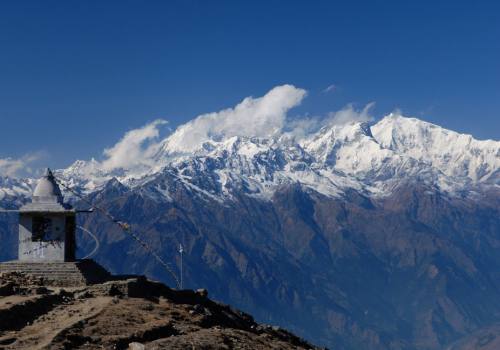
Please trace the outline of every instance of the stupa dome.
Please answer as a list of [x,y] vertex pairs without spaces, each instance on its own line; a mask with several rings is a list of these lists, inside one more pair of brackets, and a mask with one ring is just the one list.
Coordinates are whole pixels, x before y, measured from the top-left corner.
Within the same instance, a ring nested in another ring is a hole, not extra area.
[[62,195],[59,186],[58,186],[50,169],[46,169],[44,176],[40,179],[34,191],[33,195],[34,199],[37,197],[38,201],[42,202],[43,201],[55,201],[62,203]]

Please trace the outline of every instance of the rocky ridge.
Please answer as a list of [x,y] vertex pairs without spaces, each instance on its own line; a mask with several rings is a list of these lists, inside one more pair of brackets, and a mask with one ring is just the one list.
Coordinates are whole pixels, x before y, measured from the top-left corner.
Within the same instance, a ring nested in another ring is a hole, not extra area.
[[208,299],[206,291],[173,290],[160,283],[149,281],[142,277],[135,277],[76,288],[55,288],[44,285],[43,280],[15,273],[8,273],[0,275],[0,349],[187,349],[317,349],[310,344],[281,328],[257,324],[251,316],[227,306]]

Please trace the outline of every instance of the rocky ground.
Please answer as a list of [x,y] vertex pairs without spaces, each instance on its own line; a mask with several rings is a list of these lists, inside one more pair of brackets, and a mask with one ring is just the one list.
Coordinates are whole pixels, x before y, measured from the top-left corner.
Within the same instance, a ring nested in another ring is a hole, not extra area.
[[0,275],[0,349],[317,349],[307,342],[280,328],[257,324],[250,315],[209,299],[205,290],[193,291],[189,290],[175,291],[162,284],[139,277],[125,278],[104,283],[76,288],[52,288],[43,285],[43,281],[14,273]]

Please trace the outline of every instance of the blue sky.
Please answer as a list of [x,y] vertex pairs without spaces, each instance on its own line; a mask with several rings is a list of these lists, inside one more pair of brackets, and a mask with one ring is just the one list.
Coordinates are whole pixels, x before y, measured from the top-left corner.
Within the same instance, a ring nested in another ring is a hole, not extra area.
[[113,146],[126,132],[159,118],[170,121],[167,127],[172,128],[201,114],[233,106],[248,96],[261,96],[277,85],[288,83],[307,90],[309,96],[292,113],[298,115],[322,115],[353,102],[361,107],[372,101],[376,102],[373,114],[379,117],[397,108],[410,115],[480,138],[500,139],[500,5],[495,1],[239,1],[185,1],[13,1],[0,3],[0,158],[21,158],[43,150],[43,162],[55,167],[65,167],[74,160],[100,156],[104,148]]

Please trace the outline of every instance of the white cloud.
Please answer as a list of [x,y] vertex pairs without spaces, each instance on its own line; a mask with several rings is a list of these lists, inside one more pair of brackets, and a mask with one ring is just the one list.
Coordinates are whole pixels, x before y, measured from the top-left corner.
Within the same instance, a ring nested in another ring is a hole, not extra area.
[[45,156],[45,152],[37,152],[33,153],[29,153],[18,159],[10,158],[11,157],[0,159],[0,175],[12,177],[18,177],[16,176],[31,174],[33,171],[31,165]]
[[292,108],[300,104],[306,94],[305,90],[297,88],[291,85],[282,85],[274,88],[262,97],[258,98],[248,97],[234,107],[217,112],[201,115],[194,120],[180,126],[167,140],[168,149],[175,152],[190,152],[196,149],[203,143],[211,139],[219,140],[234,136],[267,137],[281,133],[286,121],[287,112]]
[[[168,122],[158,119],[137,129],[130,130],[113,146],[104,150],[102,161],[76,162],[71,168],[82,174],[99,174],[103,172],[123,171],[130,175],[141,175],[155,167],[162,167],[167,159],[156,159],[158,154],[165,150],[163,157],[173,153],[191,153],[200,149],[203,143],[210,140],[219,141],[235,136],[252,137],[261,137],[284,136],[298,141],[310,135],[325,126],[370,121],[374,119],[369,112],[374,103],[370,103],[360,110],[355,109],[351,104],[338,111],[329,113],[324,117],[311,117],[291,118],[286,114],[301,103],[308,92],[292,85],[276,86],[260,98],[247,97],[234,107],[211,113],[203,114],[180,126],[171,135],[164,139],[160,138],[160,127]],[[0,175],[17,176],[32,173],[31,166],[42,157],[43,152],[26,155],[18,159],[8,158],[0,159]],[[333,85],[325,89],[333,91]]]
[[167,147],[169,152],[179,152],[184,153],[191,152],[197,149],[205,142],[209,140],[220,140],[234,136],[265,137],[281,133],[286,121],[286,115],[289,110],[299,104],[306,94],[305,90],[297,88],[291,85],[282,85],[274,88],[262,97],[256,98],[248,97],[233,108],[229,108],[221,111],[201,115],[193,120],[178,127],[176,131],[164,140],[160,139],[160,127],[167,122],[163,120],[156,120],[140,128],[128,131],[115,145],[104,150],[104,158],[101,162],[96,161],[85,163],[79,171],[87,173],[93,173],[100,170],[111,171],[118,169],[123,169],[130,173],[140,173],[149,167],[154,166],[155,161],[154,157],[162,147]]
[[337,125],[341,125],[353,123],[358,122],[369,122],[374,120],[373,116],[370,113],[370,109],[375,105],[374,101],[366,105],[363,109],[359,111],[354,108],[352,104],[348,105],[341,110],[336,112],[330,112],[328,115],[328,124]]
[[119,168],[128,169],[142,165],[150,165],[152,157],[159,147],[159,143],[154,141],[159,138],[159,130],[160,126],[166,124],[166,121],[160,119],[152,122],[140,128],[129,131],[125,134],[121,140],[112,147],[104,150],[105,159],[101,163],[103,170],[111,170]]
[[390,114],[398,115],[402,116],[403,114],[402,108],[401,110],[399,107],[395,107],[391,113]]
[[[293,108],[299,105],[307,94],[305,90],[289,85],[282,85],[274,88],[261,97],[247,97],[234,107],[211,113],[203,114],[180,126],[169,136],[164,139],[160,138],[160,127],[167,122],[163,120],[156,120],[140,128],[128,131],[115,145],[104,150],[104,159],[100,161],[85,162],[83,166],[79,165],[79,171],[87,173],[97,173],[103,170],[107,172],[117,170],[125,170],[128,175],[142,175],[153,167],[160,167],[168,162],[169,155],[179,154],[188,154],[200,150],[204,142],[211,141],[222,141],[234,136],[251,137],[262,137],[283,136],[299,140],[328,125],[367,121],[374,120],[370,113],[371,103],[360,110],[355,109],[352,105],[348,105],[339,111],[330,113],[325,117],[314,117],[290,118],[286,115]],[[155,157],[161,153],[161,160]]]
[[323,93],[335,92],[338,88],[335,84],[332,84],[330,85],[323,90]]
[[18,171],[24,167],[24,162],[20,159],[4,158],[6,159],[0,159],[0,174],[3,175],[10,176],[14,176]]
[[316,132],[323,127],[327,126],[340,125],[362,122],[370,122],[374,120],[374,118],[370,113],[371,108],[376,104],[372,102],[366,105],[363,109],[358,110],[351,104],[349,104],[340,110],[338,111],[328,113],[326,117],[314,116],[316,117],[304,117],[292,120],[287,123],[287,136],[289,136],[301,140],[307,137],[307,136]]

